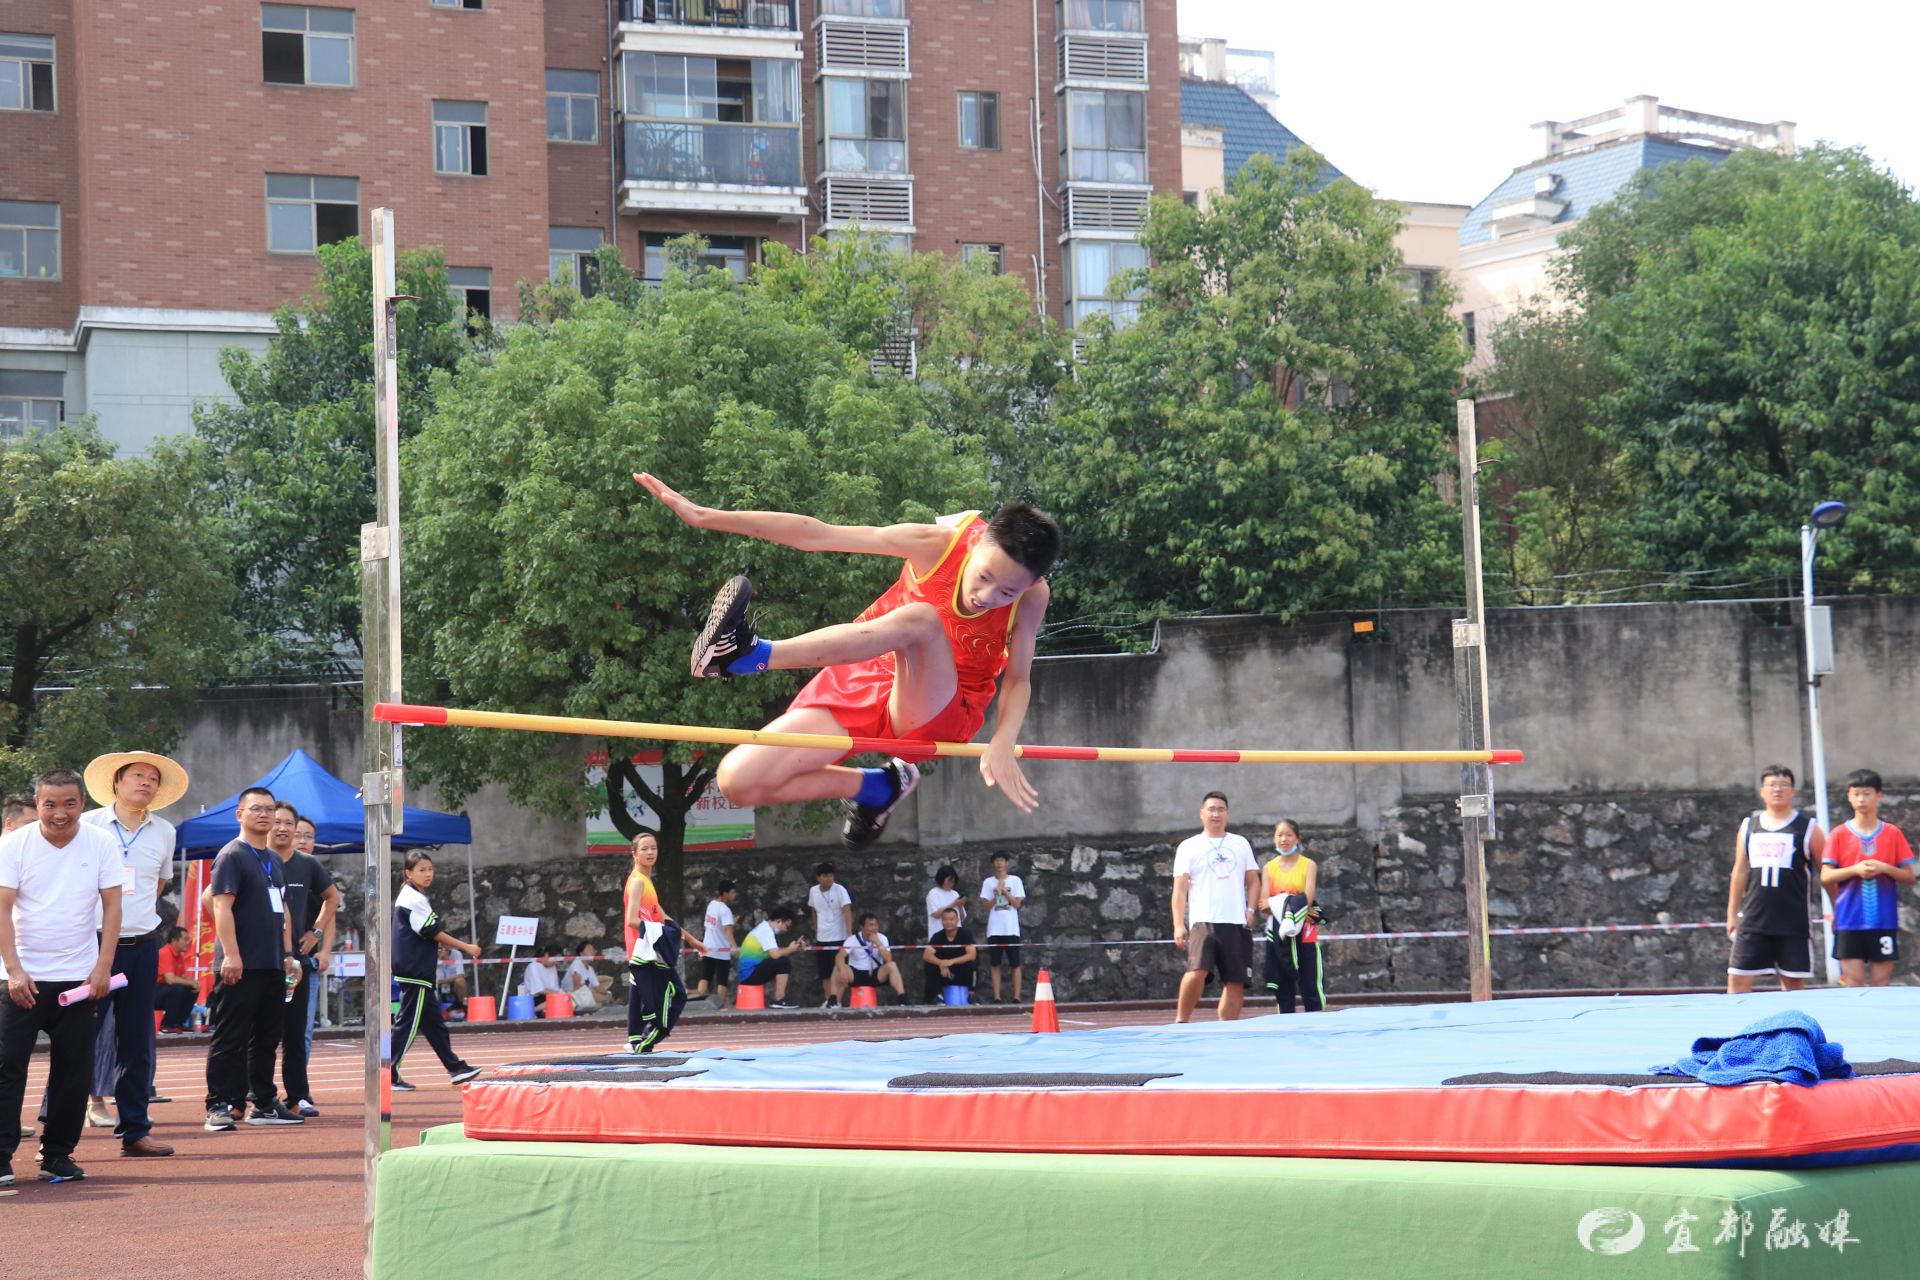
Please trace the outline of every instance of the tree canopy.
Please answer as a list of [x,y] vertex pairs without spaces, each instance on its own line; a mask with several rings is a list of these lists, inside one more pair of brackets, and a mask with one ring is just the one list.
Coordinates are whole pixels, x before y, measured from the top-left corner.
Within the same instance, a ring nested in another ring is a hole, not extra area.
[[167,750],[197,699],[199,683],[219,671],[234,634],[229,618],[232,576],[224,545],[204,514],[208,504],[204,460],[192,443],[161,442],[146,456],[119,459],[87,419],[0,448],[0,666],[7,674],[0,696],[0,790],[18,790],[33,773],[52,767],[77,768],[99,753],[117,749]]
[[1092,339],[1071,386],[1063,385],[1040,499],[1061,518],[1069,549],[1058,583],[1066,613],[1269,612],[1291,617],[1309,610],[1424,597],[1457,572],[1458,536],[1433,482],[1447,469],[1453,400],[1465,355],[1445,287],[1424,302],[1405,289],[1395,240],[1400,212],[1345,179],[1326,183],[1324,160],[1302,147],[1283,165],[1255,156],[1207,211],[1157,197],[1142,237],[1150,259],[1136,323]]
[[1852,508],[1849,522],[1823,539],[1822,566],[1833,585],[1855,590],[1910,591],[1920,588],[1920,205],[1902,184],[1855,151],[1814,148],[1792,156],[1741,152],[1716,165],[1694,162],[1651,170],[1568,235],[1558,281],[1605,366],[1605,388],[1587,400],[1594,429],[1634,480],[1633,495],[1616,516],[1617,535],[1630,562],[1668,572],[1729,572],[1761,578],[1797,563],[1797,528],[1820,500],[1843,499]]
[[[357,237],[319,248],[316,285],[301,307],[275,311],[277,335],[263,358],[238,349],[223,352],[221,364],[235,399],[201,401],[194,410],[196,432],[214,449],[224,529],[241,575],[237,614],[248,641],[233,654],[236,673],[271,671],[302,651],[358,650],[360,631],[358,540],[360,527],[374,516],[374,449],[371,253]],[[463,309],[450,292],[438,251],[402,253],[396,269],[397,291],[414,297],[398,304],[399,401],[402,437],[416,430],[430,403],[430,374],[454,367],[468,345]]]

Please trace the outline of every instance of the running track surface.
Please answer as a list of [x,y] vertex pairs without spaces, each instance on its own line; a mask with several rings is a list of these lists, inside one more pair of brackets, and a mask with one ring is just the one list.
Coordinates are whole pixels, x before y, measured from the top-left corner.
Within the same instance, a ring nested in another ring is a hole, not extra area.
[[[360,1041],[315,1040],[310,1076],[322,1116],[297,1127],[241,1127],[225,1134],[203,1131],[205,1043],[161,1041],[156,1086],[174,1101],[153,1106],[154,1137],[178,1149],[169,1159],[124,1159],[108,1129],[87,1128],[74,1157],[88,1172],[81,1182],[53,1185],[37,1182],[37,1138],[24,1139],[14,1161],[16,1194],[0,1196],[0,1274],[24,1276],[140,1276],[145,1280],[223,1280],[272,1275],[308,1280],[348,1280],[362,1275],[363,1165],[363,1051]],[[682,1026],[667,1048],[739,1047],[1028,1029],[1025,1009],[931,1018],[786,1019]],[[535,1032],[481,1032],[453,1027],[455,1049],[477,1066],[493,1066],[537,1056],[623,1051],[624,1023],[607,1019]],[[423,1041],[408,1058],[405,1074],[420,1088],[394,1097],[393,1144],[412,1145],[421,1129],[460,1120],[459,1098]],[[1169,1022],[1171,1009],[1078,1011],[1062,1009],[1063,1028]],[[25,1121],[31,1124],[49,1062],[42,1051],[30,1070]],[[1195,1019],[1213,1016],[1204,1005]]]

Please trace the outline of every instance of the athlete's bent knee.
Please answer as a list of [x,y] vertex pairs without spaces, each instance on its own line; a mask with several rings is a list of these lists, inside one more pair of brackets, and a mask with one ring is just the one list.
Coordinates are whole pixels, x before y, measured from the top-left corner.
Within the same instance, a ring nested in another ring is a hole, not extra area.
[[768,795],[769,789],[753,767],[750,759],[743,759],[743,753],[736,751],[723,759],[716,772],[716,785],[729,802],[738,807],[752,807],[769,802]]

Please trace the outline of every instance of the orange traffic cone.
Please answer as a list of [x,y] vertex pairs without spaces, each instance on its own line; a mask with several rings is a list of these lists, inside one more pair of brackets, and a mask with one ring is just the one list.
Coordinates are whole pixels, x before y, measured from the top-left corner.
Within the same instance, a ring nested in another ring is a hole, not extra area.
[[1056,1033],[1061,1031],[1049,973],[1045,968],[1038,972],[1034,993],[1034,1013],[1032,1029],[1033,1033]]

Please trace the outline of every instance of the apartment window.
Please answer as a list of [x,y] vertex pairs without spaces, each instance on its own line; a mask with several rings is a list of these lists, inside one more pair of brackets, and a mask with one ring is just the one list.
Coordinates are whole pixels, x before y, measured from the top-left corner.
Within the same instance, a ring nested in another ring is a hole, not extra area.
[[1126,183],[1146,182],[1146,158],[1144,138],[1144,93],[1114,90],[1070,90],[1067,95],[1067,143],[1069,154],[1069,180]]
[[602,243],[602,230],[595,228],[549,227],[549,278],[552,283],[572,282],[584,296],[591,296],[597,292],[597,272],[593,255]]
[[483,0],[430,0],[431,6],[436,7],[477,11],[482,10],[484,6]]
[[1399,275],[1401,286],[1411,299],[1425,304],[1430,301],[1439,283],[1441,271],[1432,268],[1410,267],[1402,270]]
[[1002,274],[1004,269],[1004,252],[1003,245],[998,243],[963,243],[961,247],[963,263],[969,265],[979,262],[985,262],[991,274]]
[[1137,290],[1126,287],[1123,277],[1126,272],[1144,269],[1147,264],[1146,249],[1135,241],[1075,241],[1069,259],[1073,310],[1072,323],[1076,326],[1093,314],[1109,314],[1116,327],[1131,323],[1138,311]]
[[1477,351],[1477,328],[1475,312],[1465,312],[1462,316],[1465,343],[1470,351]]
[[963,149],[996,150],[1000,149],[1000,118],[998,93],[963,91],[958,94],[959,114],[959,146]]
[[1112,32],[1140,32],[1145,31],[1142,8],[1142,0],[1065,0],[1067,29]]
[[34,431],[55,429],[64,418],[64,373],[20,370],[0,370],[0,442],[19,440]]
[[904,0],[822,0],[821,13],[842,16],[888,18],[904,18]]
[[486,176],[488,169],[487,142],[487,104],[474,102],[435,101],[432,108],[434,132],[434,164],[436,173],[471,176]]
[[41,280],[53,280],[60,278],[59,205],[51,203],[0,201],[0,278],[21,278]]
[[901,80],[829,79],[825,82],[827,131],[825,168],[845,172],[899,173],[906,172],[905,111],[906,85]]
[[598,143],[599,79],[597,72],[556,70],[548,69],[546,76],[547,138],[552,141],[579,143]]
[[491,273],[489,268],[448,267],[446,274],[450,291],[455,301],[469,317],[491,318]]
[[274,84],[352,87],[354,81],[353,64],[354,14],[352,10],[268,4],[261,9],[262,32],[263,80]]
[[275,174],[266,175],[268,208],[268,250],[281,253],[311,253],[320,245],[336,243],[359,233],[358,178]]
[[[711,268],[725,271],[737,281],[745,282],[757,242],[748,237],[704,236],[708,248],[694,259],[695,268]],[[644,279],[656,284],[664,279],[668,262],[667,242],[686,234],[682,232],[649,232],[642,235]]]
[[51,112],[55,109],[54,84],[54,49],[52,36],[0,33],[0,110],[25,110]]

